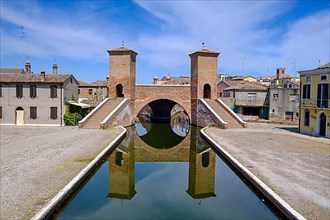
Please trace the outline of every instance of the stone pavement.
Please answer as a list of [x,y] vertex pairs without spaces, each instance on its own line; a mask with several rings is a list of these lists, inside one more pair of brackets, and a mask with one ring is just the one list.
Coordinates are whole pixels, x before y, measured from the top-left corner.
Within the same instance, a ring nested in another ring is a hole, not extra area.
[[230,129],[225,130],[211,127],[206,129],[206,133],[232,155],[294,208],[307,219],[323,219],[328,220],[330,215],[330,140],[325,138],[309,136],[297,133],[297,127],[281,125],[267,124],[249,123],[248,128]]
[[93,129],[80,129],[76,127],[49,127],[7,126],[0,126],[0,169],[1,179],[0,184],[1,192],[0,196],[1,202],[0,219],[28,219],[32,217],[65,186],[92,160],[110,143],[122,132],[122,128],[113,128],[105,130]]

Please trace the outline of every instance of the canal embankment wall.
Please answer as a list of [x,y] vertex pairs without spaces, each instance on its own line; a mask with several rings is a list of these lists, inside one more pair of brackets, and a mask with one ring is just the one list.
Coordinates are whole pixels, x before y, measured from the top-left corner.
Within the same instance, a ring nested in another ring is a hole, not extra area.
[[[232,156],[238,162],[278,195],[306,219],[328,219],[330,212],[330,192],[329,185],[330,179],[329,175],[330,169],[330,145],[329,139],[305,135],[297,133],[297,127],[293,126],[271,124],[249,123],[248,128],[242,129],[231,129],[225,130],[212,127],[205,129],[203,133],[209,136],[214,141],[212,143],[221,154],[226,155],[225,152]],[[241,173],[246,173],[243,168],[238,167],[237,170],[241,169]],[[246,177],[248,178],[255,182],[253,177]]]

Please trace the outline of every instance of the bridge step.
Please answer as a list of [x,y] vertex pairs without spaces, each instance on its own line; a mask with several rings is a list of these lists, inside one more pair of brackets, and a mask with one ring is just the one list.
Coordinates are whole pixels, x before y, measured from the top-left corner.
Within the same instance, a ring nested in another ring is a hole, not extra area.
[[79,127],[84,128],[100,128],[100,123],[117,107],[123,100],[123,98],[118,98],[116,99],[109,99],[105,102],[104,103],[100,103],[96,108],[98,107],[99,109],[92,115],[82,124],[80,122]]
[[[221,105],[217,100],[205,99],[203,99],[209,106],[223,121],[227,123],[227,128],[239,128],[246,127],[246,123],[240,123],[234,115],[232,115],[236,113],[229,113],[227,109],[223,106],[222,105],[225,105],[224,103]],[[238,117],[237,114],[236,116]]]

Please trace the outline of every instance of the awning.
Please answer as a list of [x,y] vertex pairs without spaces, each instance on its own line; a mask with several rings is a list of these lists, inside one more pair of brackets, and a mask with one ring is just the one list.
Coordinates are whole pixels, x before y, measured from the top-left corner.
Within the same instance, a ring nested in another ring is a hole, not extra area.
[[68,104],[81,107],[82,108],[90,108],[91,106],[91,105],[83,103],[71,102],[69,100]]

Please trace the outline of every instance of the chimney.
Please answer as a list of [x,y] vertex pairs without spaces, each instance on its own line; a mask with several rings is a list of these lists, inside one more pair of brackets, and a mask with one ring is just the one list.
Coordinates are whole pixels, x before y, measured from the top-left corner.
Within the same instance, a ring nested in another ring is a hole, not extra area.
[[58,66],[55,62],[52,67],[53,73],[54,75],[58,75]]
[[25,64],[25,73],[27,74],[31,74],[31,65],[28,59]]
[[46,78],[45,74],[46,75],[45,71],[41,71],[40,76],[40,80],[41,82],[45,82],[45,76]]

